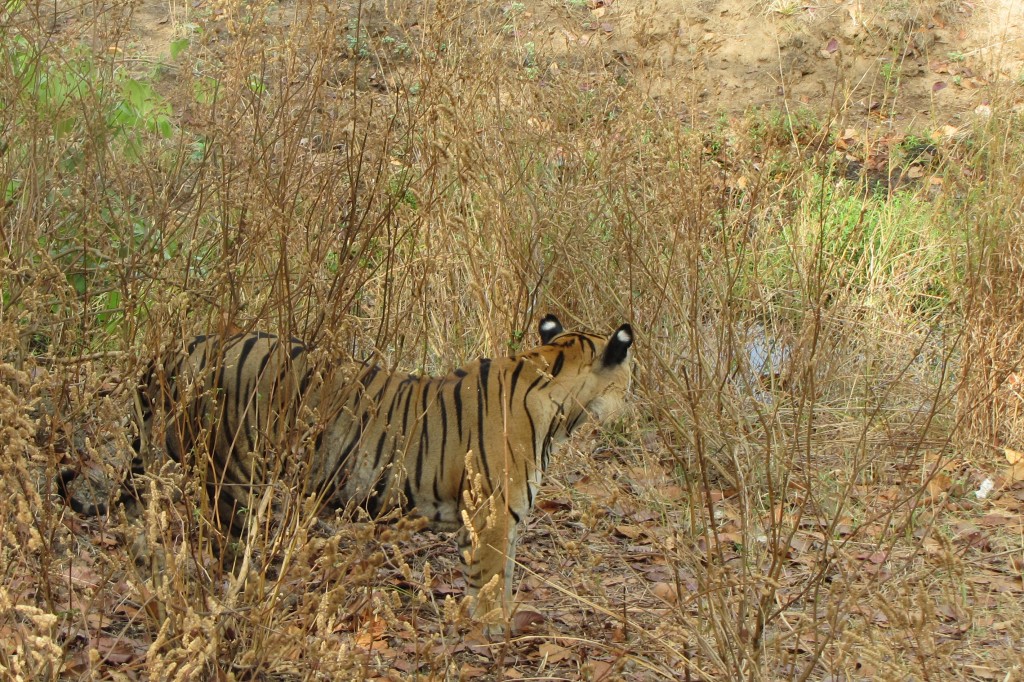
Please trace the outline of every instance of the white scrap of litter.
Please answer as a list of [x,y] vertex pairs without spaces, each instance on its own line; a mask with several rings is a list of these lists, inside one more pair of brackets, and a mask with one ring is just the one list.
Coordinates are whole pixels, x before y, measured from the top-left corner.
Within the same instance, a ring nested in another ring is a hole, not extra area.
[[994,482],[989,478],[985,478],[982,482],[979,488],[975,493],[978,499],[985,499],[994,488]]

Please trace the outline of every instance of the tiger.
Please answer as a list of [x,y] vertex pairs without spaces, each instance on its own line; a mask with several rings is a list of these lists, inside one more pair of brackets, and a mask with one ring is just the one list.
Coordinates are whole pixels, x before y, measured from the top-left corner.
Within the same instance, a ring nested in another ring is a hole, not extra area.
[[[633,328],[624,323],[608,336],[566,331],[557,317],[549,314],[538,323],[540,345],[504,358],[480,358],[441,377],[389,372],[373,361],[322,362],[303,342],[260,332],[196,337],[151,366],[139,387],[139,425],[131,474],[139,474],[153,437],[161,438],[164,453],[200,476],[219,522],[238,535],[274,481],[286,481],[296,496],[315,498],[317,510],[360,508],[373,518],[390,511],[420,516],[433,530],[455,532],[472,615],[482,618],[497,611],[507,619],[512,609],[512,578],[519,527],[531,511],[554,450],[587,420],[605,421],[622,411],[631,380]],[[75,474],[62,473],[57,480],[60,491],[75,512],[91,515],[105,513],[105,506],[78,503],[66,487]]]

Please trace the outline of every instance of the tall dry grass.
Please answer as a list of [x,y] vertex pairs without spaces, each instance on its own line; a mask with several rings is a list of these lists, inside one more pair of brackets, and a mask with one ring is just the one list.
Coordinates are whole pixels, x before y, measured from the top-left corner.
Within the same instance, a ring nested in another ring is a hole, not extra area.
[[[452,556],[433,546],[425,560],[406,557],[408,528],[338,524],[326,535],[296,500],[288,533],[254,533],[238,542],[255,567],[243,580],[210,552],[201,493],[172,467],[151,476],[148,505],[139,522],[115,516],[86,527],[63,509],[49,483],[59,466],[83,467],[116,482],[127,458],[128,385],[157,350],[195,332],[261,328],[304,338],[333,354],[378,355],[389,365],[430,372],[531,344],[533,323],[548,310],[572,325],[604,331],[628,319],[639,332],[634,409],[626,423],[604,439],[612,458],[587,474],[660,519],[654,546],[673,576],[668,594],[605,592],[598,569],[561,584],[557,570],[538,570],[574,608],[624,628],[615,673],[692,679],[951,678],[937,662],[936,594],[972,609],[959,592],[967,565],[939,540],[942,568],[924,570],[917,562],[953,491],[933,484],[955,457],[994,467],[999,445],[1020,448],[1021,121],[1003,109],[960,141],[941,140],[940,187],[884,192],[866,180],[844,180],[821,124],[755,116],[728,129],[677,118],[671,106],[646,99],[604,69],[598,52],[562,55],[516,38],[517,11],[456,3],[362,3],[356,7],[227,3],[212,13],[176,19],[189,48],[158,68],[119,59],[112,47],[127,45],[132,4],[51,6],[6,4],[0,77],[3,308],[0,312],[2,467],[0,585],[0,668],[18,680],[111,675],[122,660],[153,679],[362,679],[384,674],[363,634],[376,627],[416,646],[414,673],[454,678],[468,655],[454,646],[468,626],[454,603],[430,588],[432,571],[451,571]],[[576,500],[594,534],[610,536],[620,506]],[[635,476],[650,471],[686,492],[667,503]],[[571,490],[567,470],[592,467],[569,452],[552,473],[555,488]],[[159,551],[131,561],[133,522]],[[552,528],[557,546],[583,552],[571,526]],[[601,639],[585,625],[535,636]],[[974,481],[963,480],[957,504],[966,505]],[[501,657],[531,643],[504,642]],[[989,657],[1010,666],[1012,651]]]

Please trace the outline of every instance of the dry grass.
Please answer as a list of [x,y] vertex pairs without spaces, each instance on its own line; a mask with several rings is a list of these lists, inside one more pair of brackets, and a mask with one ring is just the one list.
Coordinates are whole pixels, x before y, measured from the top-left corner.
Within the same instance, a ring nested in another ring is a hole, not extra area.
[[[728,125],[690,124],[619,83],[602,63],[552,63],[515,37],[516,10],[448,2],[333,5],[226,2],[178,21],[189,47],[162,67],[117,60],[131,5],[68,5],[53,32],[53,7],[8,4],[0,38],[0,167],[3,298],[0,314],[0,670],[13,679],[321,679],[431,678],[650,679],[1017,679],[1021,674],[1024,471],[1013,465],[1022,443],[1022,122],[994,97],[989,123],[930,143],[937,151],[923,179],[889,191],[876,175],[847,178],[826,120],[760,115]],[[640,333],[633,414],[609,433],[575,441],[555,466],[521,546],[522,602],[542,615],[518,617],[505,642],[487,643],[457,607],[462,585],[449,539],[398,525],[331,522],[329,534],[295,501],[285,533],[254,534],[239,543],[256,568],[242,581],[210,553],[201,495],[171,467],[152,476],[148,507],[140,518],[78,519],[60,504],[49,482],[60,465],[80,466],[116,481],[127,454],[125,384],[158,349],[185,335],[226,328],[267,329],[304,338],[333,353],[380,354],[388,364],[429,372],[533,343],[534,321],[546,311],[601,332],[629,319]],[[131,544],[140,526],[157,552],[136,564]],[[984,500],[974,494],[988,477],[996,487]]]

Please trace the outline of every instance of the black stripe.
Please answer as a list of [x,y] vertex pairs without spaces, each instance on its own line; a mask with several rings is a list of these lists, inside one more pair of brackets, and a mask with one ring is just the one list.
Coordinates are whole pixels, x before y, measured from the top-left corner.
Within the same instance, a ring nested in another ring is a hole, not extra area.
[[538,373],[538,377],[532,382],[524,394],[522,401],[522,407],[527,417],[531,433],[531,446],[534,450],[535,459],[537,455],[536,449],[537,445],[537,427],[532,414],[529,409],[528,400],[530,395],[545,379],[544,375]]
[[486,408],[489,399],[488,390],[489,371],[491,362],[488,358],[482,358],[479,362],[479,391],[482,405]]
[[236,383],[240,384],[242,371],[248,361],[248,357],[251,353],[253,348],[260,338],[254,335],[245,340],[239,353],[237,361],[238,363],[238,367],[236,373]]
[[[531,383],[526,392],[527,397],[537,386],[543,382],[548,382],[547,378],[544,374],[538,373],[538,376]],[[524,396],[524,405],[526,399]]]
[[444,475],[446,460],[448,423],[447,422],[447,410],[443,392],[445,381],[438,381],[437,401],[440,406],[441,430],[441,444],[440,448],[438,469],[435,473],[435,481],[434,485],[435,493],[435,499],[441,499],[437,492],[437,478]]
[[380,370],[380,366],[375,365],[365,366],[364,371],[359,381],[364,387],[368,387],[373,382]]
[[559,406],[557,411],[548,428],[548,432],[544,439],[542,449],[542,471],[546,471],[547,466],[550,453],[550,449],[552,440],[564,413],[564,406]]
[[[289,387],[293,385],[293,381],[289,381],[293,372],[293,367],[290,362],[286,362],[282,360],[265,398],[269,411],[287,410],[291,407],[298,407],[288,405],[289,395],[280,396],[281,386]],[[276,341],[268,353],[268,358],[271,353],[278,354],[278,345]],[[269,414],[264,416],[266,423],[269,423]],[[258,393],[258,383],[252,390]],[[299,396],[292,396],[291,400],[297,400]]]
[[567,435],[570,435],[586,416],[587,415],[586,410],[581,408],[576,416],[568,426],[566,430]]
[[191,355],[199,345],[204,343],[208,337],[205,335],[200,335],[195,337],[191,340],[187,346],[186,351],[188,355]]
[[382,456],[385,442],[388,435],[388,430],[384,429],[382,432],[377,445],[373,469],[376,471],[380,463]]
[[581,336],[581,347],[584,342],[589,346],[592,358],[596,353],[596,347],[594,343],[590,338],[585,336]]
[[390,430],[396,405],[400,400],[402,396],[401,385],[400,385],[391,397],[384,427],[385,430]]
[[260,362],[259,367],[257,374],[258,377],[262,377],[265,371],[267,365],[272,355],[277,349],[277,345],[275,342],[268,350]]
[[312,375],[314,374],[315,368],[311,366],[305,370],[300,381],[298,393],[295,398],[296,406],[298,406],[306,395]]
[[488,388],[489,372],[491,361],[485,357],[479,360],[479,371],[477,404],[478,438],[479,450],[477,454],[482,466],[484,476],[493,490],[495,486],[491,478],[490,470],[487,457],[485,438],[485,421],[489,400]]
[[467,376],[468,372],[464,369],[463,368],[459,368],[455,370],[454,370],[453,374],[457,377],[462,378],[466,376]]
[[[379,410],[381,401],[389,386],[393,375],[387,375],[381,388],[374,397],[372,403],[371,407],[375,412]],[[388,424],[385,424],[385,428],[387,428]]]
[[369,419],[369,412],[364,411],[361,417],[358,429],[347,445],[343,448],[328,477],[323,483],[325,492],[329,492],[328,498],[335,498],[342,489],[346,483],[348,470],[347,463],[350,456],[353,451],[361,441]]
[[403,412],[402,429],[401,433],[403,440],[409,435],[408,424],[409,424],[410,408],[412,404],[413,394],[416,386],[411,385],[406,385],[406,381],[402,383],[405,388],[405,407]]
[[404,499],[401,508],[404,514],[418,507],[418,503],[410,483],[410,479],[406,477],[404,488]]
[[520,359],[517,363],[516,368],[512,374],[510,382],[511,386],[508,398],[510,404],[515,394],[521,372],[525,364],[524,360]]
[[[467,473],[465,467],[462,467],[461,474],[456,499],[459,511],[463,508],[464,493]],[[461,519],[461,512],[458,517]],[[459,545],[462,545],[461,541]]]
[[416,485],[417,489],[421,488],[422,482],[423,461],[425,457],[429,456],[429,421],[426,417],[428,397],[428,392],[429,384],[421,386],[422,402],[422,410],[417,420],[420,427],[419,451],[417,456],[416,473]]
[[[246,338],[236,359],[237,365],[235,372],[234,388],[222,385],[225,392],[225,401],[234,403],[232,414],[237,417],[235,427],[231,429],[229,439],[232,444],[232,449],[236,449],[238,442],[238,434],[242,433],[248,442],[249,400],[249,394],[243,380],[243,373],[253,348],[259,339],[258,334]],[[246,404],[243,409],[242,403],[243,398]],[[243,451],[249,451],[248,447]]]
[[366,508],[371,517],[375,518],[381,513],[384,503],[384,498],[388,483],[388,479],[382,471],[375,485],[372,496],[367,501]]
[[553,377],[558,376],[563,369],[564,361],[564,351],[559,351],[555,361],[550,372]]
[[528,409],[526,409],[525,400],[524,403],[524,409],[530,428],[530,440],[531,448],[533,451],[533,459],[536,465],[536,458],[538,453],[536,452],[537,444],[536,426],[532,415]]
[[[270,337],[272,340],[269,347],[264,351],[262,360],[260,360],[259,369],[256,374],[252,379],[252,385],[246,387],[245,392],[247,399],[252,396],[254,405],[259,399],[259,384],[262,380],[271,356],[278,350],[278,340],[274,337]],[[249,430],[247,425],[246,434],[246,452],[252,451],[252,443]],[[260,429],[259,419],[260,413],[259,406],[256,406],[255,421],[256,430]],[[273,389],[271,387],[271,396],[276,388],[276,381],[274,381]],[[269,415],[265,415],[264,418],[269,424]]]
[[461,392],[463,382],[461,378],[454,386],[454,404],[457,421],[457,428],[460,439],[460,442],[464,441],[463,432],[463,404]]
[[[229,415],[225,412],[224,397],[221,393],[221,388],[225,385],[224,381],[226,368],[226,363],[223,356],[223,352],[219,352],[219,364],[216,375],[214,378],[212,396],[203,398],[203,400],[212,400],[216,402],[219,412],[215,415],[212,423],[216,431],[216,426],[222,423]],[[227,425],[229,429],[232,429],[229,421]]]

